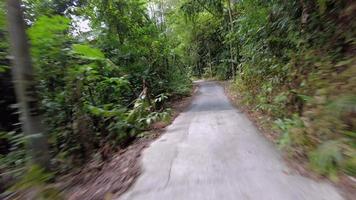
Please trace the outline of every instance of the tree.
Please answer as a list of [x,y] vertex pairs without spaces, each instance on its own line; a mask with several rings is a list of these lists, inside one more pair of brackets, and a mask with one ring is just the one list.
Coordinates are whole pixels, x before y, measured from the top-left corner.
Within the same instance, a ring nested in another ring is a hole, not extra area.
[[7,0],[7,12],[8,24],[12,54],[14,58],[13,61],[12,73],[18,105],[20,113],[20,119],[22,127],[22,130],[28,138],[28,147],[33,163],[45,168],[49,168],[49,157],[48,146],[46,138],[43,134],[43,130],[41,114],[38,104],[38,98],[36,94],[33,69],[30,54],[28,42],[25,30],[25,25],[21,8],[21,4],[20,0]]
[[[235,69],[234,62],[233,47],[231,41],[229,46],[230,56],[230,64],[231,68],[232,78],[235,79]],[[229,21],[229,27],[230,35],[233,31],[233,20],[232,16],[231,1],[229,0],[227,0],[228,9]]]

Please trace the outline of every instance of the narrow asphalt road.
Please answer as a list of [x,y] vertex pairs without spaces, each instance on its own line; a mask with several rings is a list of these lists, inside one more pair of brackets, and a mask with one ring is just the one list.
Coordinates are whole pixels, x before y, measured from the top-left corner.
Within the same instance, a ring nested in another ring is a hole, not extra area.
[[121,196],[120,200],[298,200],[302,199],[315,200],[338,200],[342,198],[334,187],[327,183],[314,181],[296,174],[287,167],[274,145],[267,141],[248,119],[245,115],[231,105],[221,86],[213,82],[199,82],[199,88],[190,108],[178,116],[174,122],[167,129],[165,134],[153,143],[143,153],[142,161],[143,171],[131,189]]

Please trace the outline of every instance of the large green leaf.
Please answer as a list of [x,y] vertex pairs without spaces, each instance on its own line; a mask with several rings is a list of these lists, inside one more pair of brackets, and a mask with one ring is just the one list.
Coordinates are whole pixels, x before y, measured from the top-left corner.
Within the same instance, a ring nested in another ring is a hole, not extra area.
[[73,52],[78,55],[82,58],[92,60],[101,60],[105,59],[105,55],[100,51],[100,49],[95,48],[91,47],[88,45],[78,44],[74,44],[73,47]]

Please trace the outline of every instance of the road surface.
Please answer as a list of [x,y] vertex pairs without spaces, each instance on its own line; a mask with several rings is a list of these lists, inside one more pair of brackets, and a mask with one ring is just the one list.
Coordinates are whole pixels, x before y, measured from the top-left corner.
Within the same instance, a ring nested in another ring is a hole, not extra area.
[[343,199],[335,188],[326,182],[317,182],[294,173],[287,166],[275,146],[266,140],[245,115],[231,105],[221,86],[213,82],[198,82],[199,88],[189,109],[179,115],[171,125],[167,128],[166,133],[153,143],[143,152],[142,161],[143,170],[136,182],[126,193],[121,196],[119,200],[305,200],[338,200]]

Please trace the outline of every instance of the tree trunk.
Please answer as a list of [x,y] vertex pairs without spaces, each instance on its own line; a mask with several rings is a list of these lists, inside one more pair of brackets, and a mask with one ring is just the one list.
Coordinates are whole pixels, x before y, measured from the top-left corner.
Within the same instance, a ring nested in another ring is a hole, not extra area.
[[[235,67],[233,62],[234,62],[233,46],[231,42],[230,42],[229,46],[230,52],[230,65],[232,74],[232,78],[235,79]],[[229,23],[230,35],[233,31],[233,20],[232,16],[231,1],[229,0],[227,0],[228,8],[229,19]]]
[[20,119],[22,127],[22,130],[28,139],[28,147],[33,163],[39,165],[45,169],[49,169],[49,156],[47,139],[43,133],[43,127],[41,123],[41,117],[38,106],[38,99],[35,91],[33,70],[29,51],[29,47],[25,30],[25,25],[20,0],[7,0],[7,14],[9,33],[13,60],[12,75],[15,88],[16,96],[20,113]]
[[160,24],[161,30],[163,33],[165,29],[165,25],[164,10],[164,6],[162,1],[159,1],[159,5],[160,19]]
[[213,77],[212,62],[211,55],[211,51],[209,47],[208,46],[208,51],[209,63],[210,77],[211,79]]

